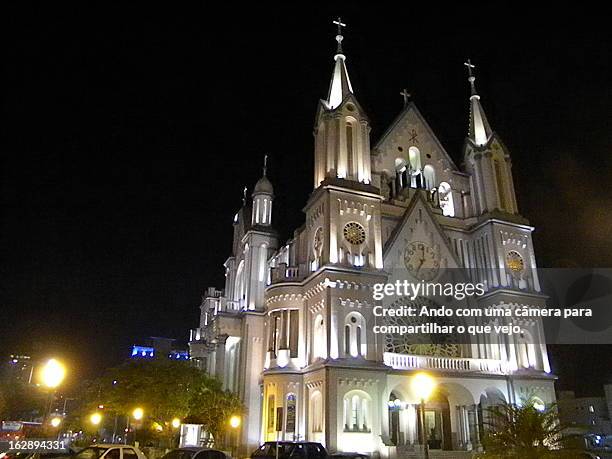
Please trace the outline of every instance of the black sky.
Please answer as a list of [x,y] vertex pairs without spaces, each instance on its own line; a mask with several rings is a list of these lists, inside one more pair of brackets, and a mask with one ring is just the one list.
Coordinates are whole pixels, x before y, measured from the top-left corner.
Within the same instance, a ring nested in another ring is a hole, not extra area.
[[[530,4],[480,9],[473,4],[446,11],[441,4],[418,10],[410,3],[391,3],[384,7],[355,3],[281,7],[262,2],[247,8],[238,3],[215,7],[202,3],[183,8],[123,3],[115,5],[38,8],[6,10],[3,52],[1,186],[1,350],[8,352],[37,348],[67,355],[79,376],[91,375],[125,355],[129,345],[150,334],[187,339],[188,329],[197,325],[199,297],[206,285],[223,285],[222,264],[230,250],[232,216],[240,205],[241,189],[257,181],[264,152],[271,155],[270,174],[277,194],[274,219],[284,239],[299,225],[312,180],[312,128],[317,100],[327,94],[335,42],[331,19],[340,13],[348,24],[344,41],[348,68],[357,97],[370,115],[374,141],[402,108],[399,91],[405,86],[457,164],[467,126],[468,87],[462,62],[469,56],[477,65],[477,84],[489,120],[511,150],[520,209],[536,228],[535,241],[540,266],[611,267],[612,245],[610,240],[612,197],[608,189],[612,179],[610,36],[603,11],[536,11]],[[582,392],[595,392],[612,367],[611,348],[553,348],[553,368],[561,375],[560,388],[579,385]]]

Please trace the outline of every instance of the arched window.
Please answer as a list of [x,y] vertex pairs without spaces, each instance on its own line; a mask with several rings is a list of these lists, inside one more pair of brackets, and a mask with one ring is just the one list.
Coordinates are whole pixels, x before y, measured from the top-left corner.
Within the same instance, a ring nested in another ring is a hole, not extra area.
[[438,188],[440,207],[442,209],[443,215],[454,217],[455,213],[452,192],[450,185],[446,182],[441,182]]
[[346,316],[345,323],[344,346],[346,356],[358,357],[359,356],[366,357],[367,349],[365,335],[366,325],[364,317],[359,312],[352,312]]
[[347,155],[347,159],[348,169],[349,175],[352,175],[354,171],[354,127],[352,119],[347,119],[346,124],[346,135]]
[[296,394],[291,393],[286,396],[286,411],[285,432],[288,434],[294,434],[296,429]]
[[322,397],[321,392],[317,390],[312,394],[310,402],[311,426],[311,432],[323,432],[323,408]]
[[276,310],[269,313],[269,341],[268,350],[278,357],[280,350],[289,350],[289,358],[296,358],[298,355],[299,319],[299,311],[296,309],[286,309],[282,310]]
[[401,158],[395,158],[395,169],[396,173],[395,182],[395,189],[399,192],[403,188],[410,186],[410,180],[407,161]]
[[344,412],[344,430],[348,432],[369,432],[371,424],[369,410],[371,400],[368,394],[359,390],[354,390],[349,392],[345,395],[343,400]]
[[313,359],[324,359],[327,357],[326,340],[324,322],[323,316],[319,314],[315,318],[313,326]]
[[241,310],[244,303],[245,296],[244,293],[244,260],[241,260],[238,266],[237,270],[235,286],[234,295],[234,300],[238,302]]
[[420,152],[418,148],[412,145],[409,149],[409,159],[410,165],[412,170],[418,171],[421,170],[421,159]]
[[520,334],[517,339],[517,352],[518,366],[526,368],[532,368],[536,367],[535,347],[533,343],[534,342],[529,332],[524,329]]
[[503,179],[502,168],[500,163],[498,159],[494,159],[493,161],[496,180],[499,200],[500,210],[506,210],[506,198],[505,187],[504,189],[505,184]]
[[430,165],[426,165],[423,170],[424,184],[424,188],[428,189],[429,190],[433,189],[435,186],[435,173],[434,168]]

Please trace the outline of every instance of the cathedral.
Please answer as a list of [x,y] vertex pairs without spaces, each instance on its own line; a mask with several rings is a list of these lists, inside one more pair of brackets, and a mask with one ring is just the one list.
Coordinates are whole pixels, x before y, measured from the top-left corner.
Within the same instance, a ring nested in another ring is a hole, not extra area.
[[[541,321],[528,317],[520,322],[521,333],[510,335],[477,334],[468,342],[440,342],[394,333],[375,333],[380,322],[399,326],[415,324],[414,318],[397,316],[383,319],[373,311],[411,302],[400,297],[373,298],[374,285],[399,280],[435,282],[449,272],[462,272],[470,281],[484,285],[484,293],[471,301],[480,308],[538,308],[546,306],[538,279],[530,225],[518,210],[512,174],[512,156],[488,121],[475,82],[474,66],[468,61],[469,107],[468,133],[463,147],[461,168],[456,165],[406,92],[403,110],[378,140],[371,144],[369,120],[353,90],[342,45],[342,23],[338,20],[337,44],[328,94],[319,101],[315,119],[313,189],[304,208],[305,220],[288,241],[280,241],[274,226],[274,188],[263,167],[263,174],[234,216],[232,249],[225,263],[225,288],[209,288],[203,297],[199,327],[190,331],[190,356],[196,365],[222,380],[224,387],[240,395],[246,408],[237,445],[246,456],[266,440],[297,440],[322,442],[330,452],[362,452],[377,457],[410,457],[421,449],[423,430],[433,457],[470,457],[471,452],[482,449],[481,440],[487,428],[487,408],[503,401],[518,403],[528,395],[543,406],[556,401]],[[419,414],[420,401],[411,383],[418,372],[426,372],[434,378],[437,386]],[[431,299],[415,298],[414,305],[433,303]],[[504,322],[500,317],[487,319],[490,323]]]

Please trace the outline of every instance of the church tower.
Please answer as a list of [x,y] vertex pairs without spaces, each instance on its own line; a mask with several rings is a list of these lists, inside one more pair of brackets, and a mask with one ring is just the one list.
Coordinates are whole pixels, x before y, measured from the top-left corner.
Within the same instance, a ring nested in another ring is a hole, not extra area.
[[380,205],[381,197],[378,189],[371,185],[370,131],[368,118],[355,96],[346,67],[346,57],[342,48],[342,27],[346,26],[339,17],[334,23],[338,28],[335,60],[327,98],[320,100],[315,125],[315,151],[314,192],[305,210],[307,214],[307,224],[312,234],[309,253],[311,270],[315,271],[324,264],[335,263],[356,267],[382,268],[382,243],[380,235]]
[[466,170],[472,175],[473,183],[473,207],[478,215],[498,210],[510,214],[518,214],[516,199],[511,170],[512,165],[510,156],[495,132],[491,128],[480,101],[475,84],[474,66],[469,60],[465,64],[468,69],[468,79],[471,91],[470,100],[469,128],[464,150],[464,158]]
[[[531,234],[534,229],[518,211],[511,169],[512,165],[510,154],[499,137],[492,129],[483,109],[475,84],[474,65],[468,60],[465,64],[468,70],[468,79],[470,86],[470,106],[468,135],[465,142],[464,157],[466,171],[471,175],[473,206],[479,224],[474,236],[477,242],[482,244],[484,256],[480,269],[472,270],[472,275],[485,284],[488,294],[480,302],[481,307],[501,308],[523,306],[535,308],[545,307],[545,298],[541,293],[533,244]],[[527,368],[548,372],[550,368],[541,321],[514,321],[523,328],[519,336],[506,337],[503,341],[491,342],[485,338],[479,347],[480,358],[502,358],[509,361],[512,369]]]
[[339,19],[333,22],[338,25],[337,44],[337,50],[334,58],[335,62],[327,98],[320,101],[315,124],[315,163],[314,188],[318,187],[326,178],[333,177],[341,178],[367,184],[371,183],[370,156],[370,130],[368,118],[355,97],[346,66],[346,57],[343,52],[342,45],[343,37],[340,30],[346,25]]

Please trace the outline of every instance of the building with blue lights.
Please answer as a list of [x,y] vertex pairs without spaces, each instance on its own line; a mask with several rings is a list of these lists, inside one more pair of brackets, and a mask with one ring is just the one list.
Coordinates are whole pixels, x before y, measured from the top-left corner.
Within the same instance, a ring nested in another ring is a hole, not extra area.
[[159,337],[148,337],[143,344],[136,344],[132,346],[130,357],[132,359],[145,359],[149,360],[165,358],[177,361],[185,361],[189,360],[189,351],[176,345],[176,339]]

